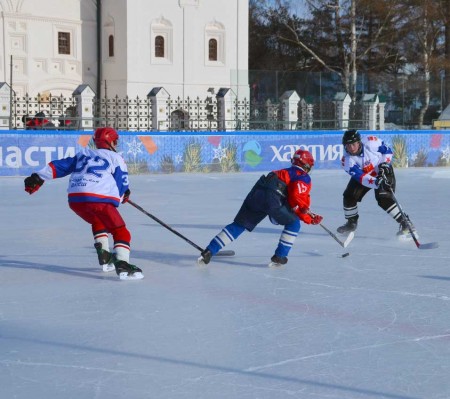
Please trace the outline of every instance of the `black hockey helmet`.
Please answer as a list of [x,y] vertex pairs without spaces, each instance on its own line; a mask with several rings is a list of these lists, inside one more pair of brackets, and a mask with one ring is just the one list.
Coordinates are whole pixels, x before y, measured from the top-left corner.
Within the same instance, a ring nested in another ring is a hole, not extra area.
[[361,140],[361,136],[359,132],[355,129],[350,129],[346,131],[345,132],[342,139],[342,143],[345,147],[345,145],[354,143],[362,141]]

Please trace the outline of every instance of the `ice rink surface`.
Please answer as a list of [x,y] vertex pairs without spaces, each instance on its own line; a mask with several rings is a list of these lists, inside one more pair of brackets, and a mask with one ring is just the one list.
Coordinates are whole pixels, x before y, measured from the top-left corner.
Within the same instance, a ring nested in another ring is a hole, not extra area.
[[[282,229],[266,220],[252,233],[245,233],[227,248],[236,250],[236,257],[216,258],[206,267],[197,266],[198,250],[128,204],[120,207],[132,235],[132,261],[143,269],[146,278],[140,281],[119,281],[115,273],[103,273],[99,267],[89,226],[68,209],[66,197],[67,178],[48,182],[32,197],[23,191],[23,178],[0,178],[2,239],[0,259],[0,398],[14,399],[287,399],[450,399],[450,168],[397,169],[397,197],[416,226],[422,243],[439,241],[439,249],[418,250],[413,242],[401,243],[396,239],[397,224],[377,206],[370,191],[360,206],[360,224],[355,238],[345,251],[319,226],[304,225],[285,266],[276,270],[267,267]],[[131,176],[132,200],[202,247],[225,225],[231,222],[246,194],[261,173],[228,174],[184,174]],[[311,210],[324,216],[323,224],[333,230],[344,222],[341,196],[349,177],[342,171],[314,170]]]

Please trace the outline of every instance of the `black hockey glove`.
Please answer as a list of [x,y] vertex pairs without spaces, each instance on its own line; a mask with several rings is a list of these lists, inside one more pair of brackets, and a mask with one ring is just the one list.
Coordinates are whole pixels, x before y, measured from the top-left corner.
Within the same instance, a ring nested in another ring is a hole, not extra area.
[[375,182],[379,189],[381,189],[387,191],[391,191],[393,173],[393,169],[391,164],[385,163],[381,163],[378,167],[379,171]]
[[25,191],[29,193],[30,195],[39,190],[40,187],[44,184],[44,180],[36,173],[33,173],[32,175],[24,179],[25,189]]
[[131,192],[130,189],[127,189],[124,194],[123,197],[122,202],[123,204],[127,202],[128,202]]

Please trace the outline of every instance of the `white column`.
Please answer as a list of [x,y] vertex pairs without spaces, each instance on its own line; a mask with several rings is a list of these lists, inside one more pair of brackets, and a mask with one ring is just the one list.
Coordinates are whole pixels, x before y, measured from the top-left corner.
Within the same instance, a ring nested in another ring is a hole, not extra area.
[[152,118],[152,123],[151,130],[162,131],[167,131],[169,128],[169,121],[170,119],[168,103],[170,96],[168,92],[162,87],[154,87],[150,92],[147,97],[151,100]]
[[300,98],[295,90],[287,91],[280,97],[280,99],[282,106],[282,112],[283,128],[286,130],[295,130],[298,120],[298,106]]
[[218,119],[218,126],[219,130],[227,131],[228,130],[235,130],[237,121],[236,120],[236,116],[235,101],[236,97],[234,93],[231,89],[227,88],[220,88],[217,95]]
[[378,105],[379,123],[379,130],[385,130],[385,107],[386,103],[383,102],[382,104],[381,101]]
[[10,100],[10,96],[11,92],[10,87],[7,83],[3,82],[0,85],[0,129],[5,130],[9,129],[11,113]]
[[363,125],[366,130],[377,130],[377,112],[379,101],[378,95],[374,94],[365,94],[362,99],[363,107]]
[[95,97],[95,92],[87,85],[80,85],[73,93],[76,103],[76,112],[77,116],[82,120],[79,126],[80,130],[93,130],[94,124],[93,101]]
[[346,93],[342,92],[338,92],[335,96],[334,101],[336,108],[336,116],[338,128],[343,129],[347,129],[349,125],[350,109],[350,105],[352,101],[350,96]]

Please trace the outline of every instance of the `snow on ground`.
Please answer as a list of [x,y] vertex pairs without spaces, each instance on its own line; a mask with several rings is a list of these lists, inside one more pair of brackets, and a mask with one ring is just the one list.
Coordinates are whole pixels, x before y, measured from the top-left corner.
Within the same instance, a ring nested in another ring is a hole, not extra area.
[[[450,232],[450,169],[397,169],[397,197],[417,227],[421,242],[439,241],[439,249],[418,250],[413,242],[401,243],[394,237],[398,227],[376,204],[371,191],[360,205],[360,222],[356,237],[345,251],[319,226],[304,226],[285,266],[276,270],[266,267],[282,229],[265,220],[253,233],[245,233],[228,248],[236,251],[236,257],[216,258],[206,267],[197,266],[198,250],[128,204],[120,208],[132,234],[132,260],[144,270],[145,278],[140,281],[119,281],[115,273],[103,273],[98,265],[89,226],[71,212],[66,203],[66,179],[48,182],[32,197],[23,191],[23,178],[0,178],[2,235],[0,294],[0,388],[2,398],[29,399],[147,399],[314,398],[357,399],[448,399],[450,395]],[[202,247],[234,217],[243,199],[261,173],[237,174],[183,174],[131,176],[132,200]],[[313,171],[312,210],[325,216],[323,224],[333,230],[343,222],[342,193],[348,179],[343,171]],[[348,250],[350,257],[340,258]]]

